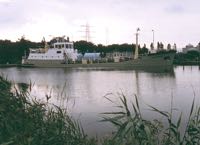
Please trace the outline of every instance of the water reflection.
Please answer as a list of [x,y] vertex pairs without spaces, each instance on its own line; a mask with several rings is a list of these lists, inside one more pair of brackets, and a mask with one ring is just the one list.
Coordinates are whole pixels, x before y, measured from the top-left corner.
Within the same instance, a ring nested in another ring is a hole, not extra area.
[[[100,135],[109,132],[111,128],[108,124],[97,123],[101,118],[100,113],[113,109],[112,104],[106,100],[103,96],[108,93],[113,93],[122,92],[131,100],[135,94],[139,97],[140,102],[143,109],[143,113],[146,118],[150,118],[154,117],[154,114],[146,109],[145,104],[150,104],[162,110],[168,110],[170,105],[172,93],[174,97],[174,103],[179,110],[182,110],[187,113],[193,98],[193,91],[195,91],[197,103],[199,102],[200,90],[199,88],[200,84],[200,72],[198,66],[194,67],[186,66],[179,66],[168,70],[164,69],[150,70],[98,70],[74,69],[52,68],[6,68],[0,69],[0,71],[6,74],[9,79],[14,81],[17,83],[35,83],[30,94],[42,100],[46,100],[45,95],[51,95],[53,96],[50,101],[54,104],[69,108],[72,115],[75,117],[80,119],[87,133]],[[118,100],[117,96],[114,96],[113,100]]]

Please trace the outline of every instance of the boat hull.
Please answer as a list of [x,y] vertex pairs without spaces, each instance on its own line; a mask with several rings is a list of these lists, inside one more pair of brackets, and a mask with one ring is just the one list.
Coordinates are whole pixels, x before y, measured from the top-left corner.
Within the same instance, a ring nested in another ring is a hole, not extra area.
[[156,54],[145,56],[140,57],[139,59],[126,61],[120,62],[114,62],[98,63],[82,64],[78,63],[72,64],[62,64],[62,61],[58,60],[57,61],[55,60],[26,60],[26,63],[21,66],[26,67],[50,67],[61,68],[59,67],[66,68],[75,68],[100,69],[139,69],[156,68],[160,69],[158,68],[172,67],[173,61],[175,54],[176,53],[168,53],[164,54]]

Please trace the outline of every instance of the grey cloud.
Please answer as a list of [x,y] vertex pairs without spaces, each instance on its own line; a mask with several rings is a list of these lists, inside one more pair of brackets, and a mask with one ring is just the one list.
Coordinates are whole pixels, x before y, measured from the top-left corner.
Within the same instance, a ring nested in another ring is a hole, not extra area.
[[174,5],[170,5],[164,9],[167,10],[165,11],[172,13],[182,13],[186,11],[184,7],[180,4],[172,4]]

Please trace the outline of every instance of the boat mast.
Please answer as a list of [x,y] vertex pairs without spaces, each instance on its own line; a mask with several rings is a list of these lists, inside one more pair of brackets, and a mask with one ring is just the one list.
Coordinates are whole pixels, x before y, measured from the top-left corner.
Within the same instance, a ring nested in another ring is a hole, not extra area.
[[137,32],[141,30],[138,28],[137,27],[136,36],[136,45],[135,50],[134,59],[138,59],[138,35],[140,34]]

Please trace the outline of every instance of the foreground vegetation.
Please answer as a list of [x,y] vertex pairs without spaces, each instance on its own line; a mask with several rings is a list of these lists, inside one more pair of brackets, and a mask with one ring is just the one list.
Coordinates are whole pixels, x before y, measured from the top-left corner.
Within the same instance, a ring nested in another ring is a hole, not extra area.
[[15,89],[11,92],[12,84],[4,79],[5,78],[0,77],[0,144],[3,145],[87,145],[92,145],[96,143],[94,139],[88,139],[83,130],[77,121],[73,120],[67,113],[67,111],[60,108],[56,106],[51,106],[47,103],[37,102],[37,100],[32,100],[28,99],[28,94],[26,90],[26,85],[22,84],[20,89]]
[[[177,120],[173,119],[173,102],[171,105],[171,111],[167,112],[161,111],[152,106],[148,107],[162,116],[165,117],[168,123],[166,127],[163,127],[163,123],[158,120],[151,121],[144,119],[140,108],[140,104],[136,95],[133,102],[127,101],[126,97],[122,94],[119,95],[120,104],[116,104],[117,107],[116,112],[106,112],[102,114],[103,119],[102,122],[106,121],[109,122],[115,126],[117,130],[113,135],[98,142],[94,139],[88,137],[84,132],[80,124],[71,117],[69,115],[67,111],[56,106],[48,103],[48,96],[46,102],[39,102],[35,99],[31,99],[27,90],[31,90],[31,84],[29,87],[25,84],[18,84],[19,88],[15,88],[11,83],[4,78],[0,76],[0,145],[95,145],[99,144],[108,145],[200,145],[200,108],[196,108],[193,100],[187,123],[183,132],[181,129],[182,116],[181,112]],[[114,102],[107,97],[108,101]]]
[[[156,120],[150,121],[143,118],[140,108],[139,102],[137,96],[135,96],[135,103],[128,103],[125,96],[122,93],[120,98],[121,102],[121,106],[116,104],[116,107],[121,110],[117,112],[107,112],[103,114],[109,114],[109,117],[104,117],[104,121],[108,121],[112,123],[118,129],[112,138],[110,145],[200,145],[200,107],[195,109],[194,100],[193,101],[187,123],[183,129],[181,129],[182,114],[181,112],[179,116],[177,121],[173,117],[173,110],[174,112],[173,100],[171,104],[171,111],[169,112],[161,111],[156,108],[152,106],[148,105],[151,110],[157,112],[167,120],[167,125],[163,128],[163,122]],[[107,99],[112,102],[108,97]]]

